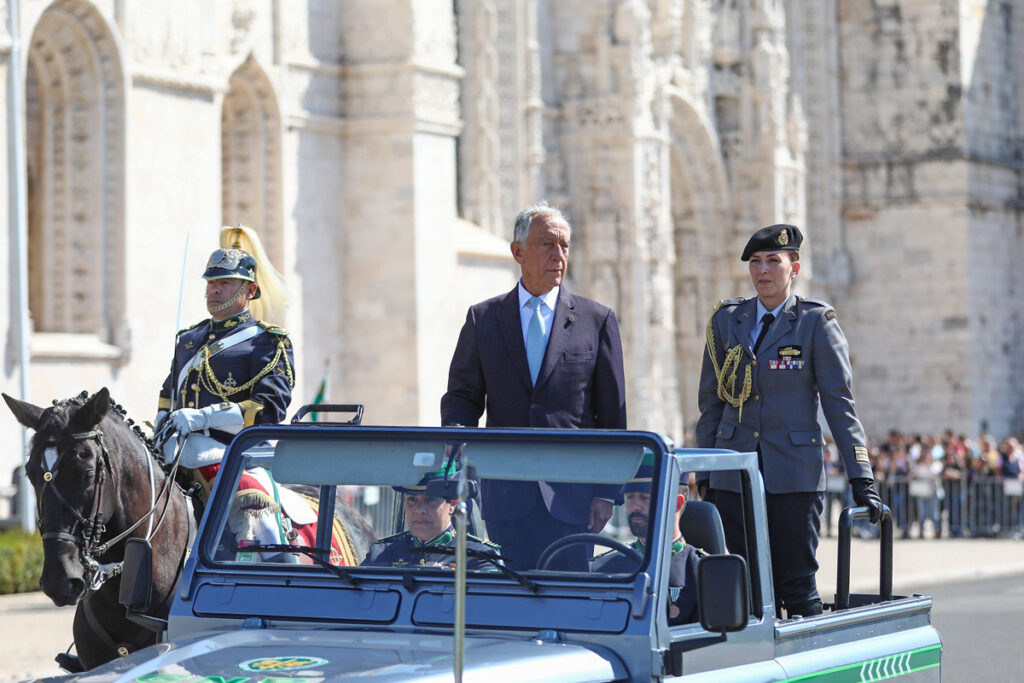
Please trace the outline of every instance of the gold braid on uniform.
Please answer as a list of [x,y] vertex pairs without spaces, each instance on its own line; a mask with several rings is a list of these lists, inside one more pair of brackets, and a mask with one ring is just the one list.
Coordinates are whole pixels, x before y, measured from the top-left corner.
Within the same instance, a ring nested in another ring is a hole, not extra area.
[[714,317],[722,306],[721,300],[716,306],[708,322],[706,332],[706,342],[708,355],[711,361],[717,382],[717,396],[739,410],[738,420],[742,422],[742,405],[750,396],[752,385],[752,375],[750,363],[745,367],[743,384],[739,395],[734,394],[738,371],[742,361],[743,353],[742,347],[738,345],[726,350],[725,356],[720,366],[718,361],[713,326]]
[[293,373],[286,352],[285,340],[282,338],[277,344],[275,355],[264,368],[245,384],[238,386],[230,386],[218,380],[209,362],[210,356],[209,347],[205,346],[201,349],[202,359],[198,367],[199,382],[206,391],[220,397],[223,401],[227,401],[229,396],[249,390],[260,380],[272,371],[283,358],[290,388],[294,386]]

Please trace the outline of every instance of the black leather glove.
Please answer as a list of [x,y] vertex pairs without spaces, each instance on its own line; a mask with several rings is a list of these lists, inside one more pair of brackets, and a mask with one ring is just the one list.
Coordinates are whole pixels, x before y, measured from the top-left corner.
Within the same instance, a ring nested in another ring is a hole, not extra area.
[[859,477],[850,480],[854,502],[859,506],[867,507],[869,511],[869,519],[871,523],[878,523],[882,515],[882,503],[875,487],[874,479],[865,477]]

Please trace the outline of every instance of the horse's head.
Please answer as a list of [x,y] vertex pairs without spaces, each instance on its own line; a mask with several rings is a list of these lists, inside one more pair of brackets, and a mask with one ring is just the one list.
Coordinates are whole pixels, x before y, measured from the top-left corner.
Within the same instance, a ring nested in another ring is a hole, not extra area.
[[115,433],[122,424],[121,420],[107,419],[111,409],[109,390],[104,388],[89,398],[85,391],[77,397],[57,403],[46,409],[2,395],[19,422],[35,431],[26,465],[26,473],[35,491],[37,506],[37,524],[44,543],[44,565],[40,583],[41,590],[58,606],[76,603],[88,587],[89,573],[83,564],[100,542],[115,512],[118,483],[111,465],[108,447],[119,438]]

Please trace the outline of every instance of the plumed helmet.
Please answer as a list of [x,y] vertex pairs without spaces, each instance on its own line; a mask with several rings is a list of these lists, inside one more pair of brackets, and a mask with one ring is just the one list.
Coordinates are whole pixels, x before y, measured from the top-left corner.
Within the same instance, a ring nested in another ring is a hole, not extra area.
[[[256,283],[256,261],[250,254],[240,249],[231,248],[229,249],[218,249],[211,254],[202,277],[206,280],[236,278]],[[254,298],[259,298],[261,294],[258,287]]]

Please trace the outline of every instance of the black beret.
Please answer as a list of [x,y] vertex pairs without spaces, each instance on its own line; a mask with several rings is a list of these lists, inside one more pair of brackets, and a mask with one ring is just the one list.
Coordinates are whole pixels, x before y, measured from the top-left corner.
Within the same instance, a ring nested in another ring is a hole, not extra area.
[[748,261],[753,253],[760,251],[794,251],[799,250],[803,237],[798,227],[786,224],[777,224],[765,227],[755,232],[746,245],[742,253],[741,260]]

